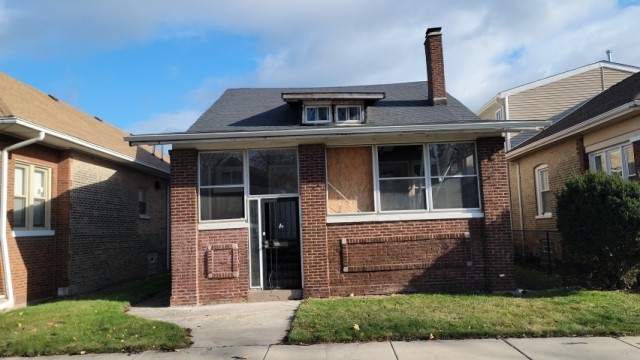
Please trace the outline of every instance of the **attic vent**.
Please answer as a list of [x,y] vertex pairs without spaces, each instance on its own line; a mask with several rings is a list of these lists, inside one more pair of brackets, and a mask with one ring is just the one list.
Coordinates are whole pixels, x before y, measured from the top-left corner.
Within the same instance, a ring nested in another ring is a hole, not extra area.
[[50,94],[47,95],[52,99],[57,102],[59,101],[59,99]]
[[104,121],[102,119],[97,116],[94,116],[95,119],[101,122]]

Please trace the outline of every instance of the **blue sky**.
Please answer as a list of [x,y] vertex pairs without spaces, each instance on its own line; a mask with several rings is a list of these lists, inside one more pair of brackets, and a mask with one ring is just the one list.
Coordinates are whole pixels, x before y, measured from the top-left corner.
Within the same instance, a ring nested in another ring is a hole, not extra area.
[[497,92],[553,74],[605,59],[605,50],[612,49],[615,62],[640,66],[640,7],[640,0],[533,0],[529,1],[473,0],[432,1],[426,0],[372,0],[272,1],[150,0],[0,0],[0,70],[86,112],[133,133],[153,133],[185,130],[228,87],[321,86],[366,84],[426,80],[422,42],[427,27],[443,26],[447,90],[475,111]]

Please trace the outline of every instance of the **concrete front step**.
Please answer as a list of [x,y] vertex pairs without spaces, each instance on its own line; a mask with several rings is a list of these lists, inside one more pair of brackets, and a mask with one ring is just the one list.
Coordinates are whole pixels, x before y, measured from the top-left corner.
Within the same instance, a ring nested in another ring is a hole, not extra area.
[[303,294],[301,289],[296,289],[294,290],[250,290],[248,298],[249,302],[257,302],[276,301],[293,300],[297,300],[302,299]]

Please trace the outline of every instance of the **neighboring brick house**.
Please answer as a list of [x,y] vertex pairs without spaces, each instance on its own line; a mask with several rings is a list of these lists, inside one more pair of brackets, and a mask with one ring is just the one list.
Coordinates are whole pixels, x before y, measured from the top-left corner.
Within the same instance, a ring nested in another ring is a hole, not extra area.
[[[516,238],[523,256],[540,256],[547,251],[547,244],[539,242],[542,233],[536,234],[530,231],[552,231],[556,229],[555,196],[563,187],[566,179],[572,175],[582,173],[589,170],[594,171],[600,170],[629,179],[637,179],[639,174],[634,159],[640,159],[640,72],[621,81],[577,108],[567,115],[508,152],[511,203],[514,231],[525,230],[524,239]],[[555,250],[555,257],[560,257],[559,244],[555,243],[550,250]]]
[[0,289],[0,309],[22,306],[34,301],[94,290],[119,282],[165,271],[167,267],[167,210],[169,163],[152,153],[152,148],[146,146],[130,147],[123,139],[126,133],[0,72],[0,147],[2,151],[2,210],[1,226]]
[[[512,120],[556,120],[562,117],[573,108],[640,70],[639,67],[616,63],[609,61],[600,61],[594,63],[528,83],[508,90],[502,91],[485,103],[476,113],[481,119]],[[507,145],[508,149],[516,146],[521,142],[535,134],[529,131],[521,135],[513,134],[507,134]]]
[[[509,228],[509,200],[502,132],[540,128],[548,122],[483,121],[445,91],[441,33],[438,27],[427,31],[425,46],[429,81],[379,85],[312,88],[229,89],[184,133],[131,136],[127,138],[132,144],[172,144],[171,181],[172,305],[202,304],[251,300],[264,295],[319,297],[425,291],[513,291],[513,248]],[[293,290],[281,293],[273,289]]]

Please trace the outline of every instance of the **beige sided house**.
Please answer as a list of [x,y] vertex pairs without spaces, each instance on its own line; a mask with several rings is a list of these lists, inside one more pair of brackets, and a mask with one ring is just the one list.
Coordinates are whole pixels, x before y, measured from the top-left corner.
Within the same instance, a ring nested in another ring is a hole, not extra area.
[[[509,165],[509,170],[512,216],[512,226],[516,234],[516,253],[519,255],[552,259],[546,251],[556,249],[554,256],[558,259],[561,255],[557,244],[548,248],[544,242],[539,242],[543,237],[541,230],[556,230],[555,194],[562,189],[567,178],[572,175],[588,171],[601,171],[628,179],[638,179],[638,171],[635,160],[640,158],[640,73],[636,73],[580,105],[571,112],[540,132],[516,146],[506,154]],[[522,239],[520,230],[526,230]]]
[[[561,117],[577,105],[587,100],[640,70],[638,67],[606,61],[601,61],[584,66],[500,92],[481,107],[476,113],[481,119],[510,120],[555,120]],[[507,136],[507,148],[511,149],[533,134],[513,138],[514,133]]]
[[143,146],[130,147],[123,139],[127,133],[0,72],[0,148],[2,155],[0,218],[0,311],[40,300],[95,290],[115,283],[165,271],[167,262],[167,209],[169,162],[159,154],[155,157],[151,147]]

